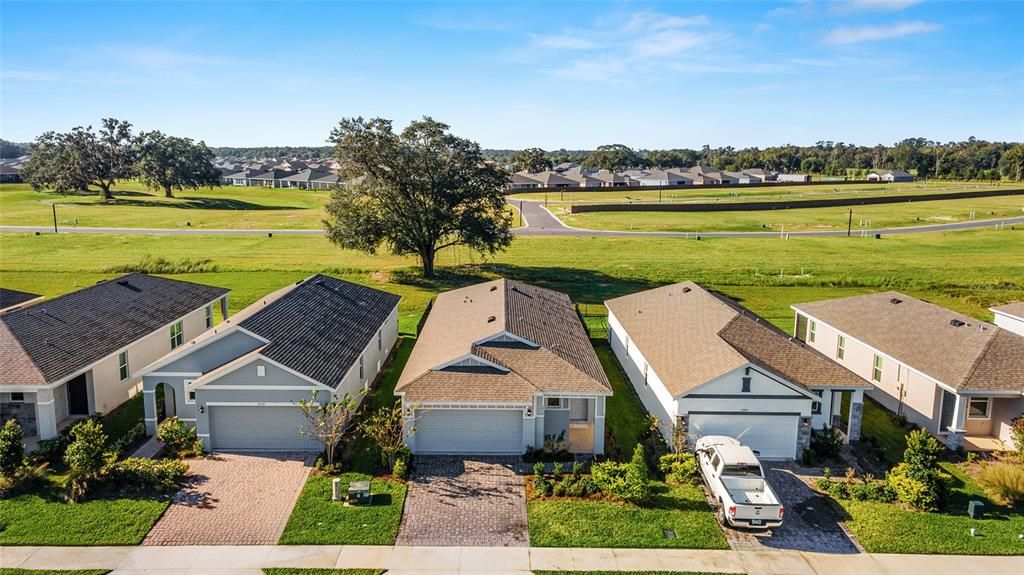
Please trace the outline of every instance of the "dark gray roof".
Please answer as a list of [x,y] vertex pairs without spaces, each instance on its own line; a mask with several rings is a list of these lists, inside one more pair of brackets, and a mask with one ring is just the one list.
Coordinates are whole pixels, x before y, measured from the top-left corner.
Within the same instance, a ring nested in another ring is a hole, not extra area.
[[41,295],[0,287],[0,310],[19,305],[42,297]]
[[296,174],[296,171],[279,169],[274,169],[251,176],[250,179],[259,180],[278,180]]
[[107,281],[34,305],[0,315],[0,365],[4,365],[3,384],[41,384],[65,378],[228,293],[227,289],[136,273]]
[[321,383],[336,388],[375,334],[399,302],[401,296],[319,274],[306,280],[296,288],[240,323],[239,326],[270,341],[259,353],[264,356]]

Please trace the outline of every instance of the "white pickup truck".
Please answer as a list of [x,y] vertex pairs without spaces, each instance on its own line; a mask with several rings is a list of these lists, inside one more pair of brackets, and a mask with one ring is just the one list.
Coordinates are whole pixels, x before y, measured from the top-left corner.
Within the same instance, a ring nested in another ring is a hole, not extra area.
[[784,509],[765,479],[759,462],[755,454],[749,447],[741,445],[736,439],[724,436],[704,436],[696,442],[696,451],[702,476],[719,505],[718,518],[721,523],[728,526],[764,529],[782,526]]

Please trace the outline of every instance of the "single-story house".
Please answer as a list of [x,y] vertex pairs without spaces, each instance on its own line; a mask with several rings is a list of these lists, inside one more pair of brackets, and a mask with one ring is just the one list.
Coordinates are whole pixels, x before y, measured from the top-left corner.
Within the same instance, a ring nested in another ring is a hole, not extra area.
[[276,168],[265,172],[256,174],[249,177],[249,185],[259,187],[270,187],[274,188],[285,187],[283,183],[283,179],[289,176],[295,175],[296,171],[277,169]]
[[521,454],[531,448],[542,449],[547,441],[562,441],[571,453],[600,454],[604,451],[606,398],[612,395],[611,387],[568,295],[512,280],[500,279],[442,293],[436,299],[396,388],[407,419],[407,443],[414,453]]
[[43,296],[36,294],[0,287],[0,313],[6,312],[16,308],[31,304],[39,300],[43,299]]
[[[359,402],[393,350],[398,335],[397,310],[400,296],[323,275],[316,275],[261,298],[249,307],[149,366],[143,374],[146,433],[154,434],[160,418],[174,415],[194,425],[207,450],[319,450],[318,442],[299,433],[307,423],[297,404],[314,396],[322,403],[347,396]],[[157,406],[157,391],[163,388],[165,404]]]
[[795,336],[874,385],[870,395],[891,410],[937,435],[950,449],[994,450],[1011,441],[1010,421],[1024,411],[1024,336],[895,291],[878,293],[795,305]]
[[754,169],[743,170],[742,174],[743,173],[754,178],[756,178],[764,182],[776,181],[776,174],[760,168],[752,168]]
[[776,177],[776,181],[782,183],[808,183],[812,181],[811,176],[806,174],[786,173],[779,173]]
[[761,183],[764,181],[763,177],[758,176],[745,171],[743,172],[723,172],[731,179],[731,183],[746,184],[756,184]]
[[995,325],[1002,328],[1017,334],[1024,336],[1024,302],[1016,302],[994,307],[989,309],[994,313],[994,321]]
[[16,167],[4,165],[0,165],[0,183],[18,183],[22,182],[22,178],[20,170]]
[[[658,418],[661,432],[669,443],[677,425],[687,431],[690,443],[706,435],[724,435],[738,439],[768,459],[790,459],[800,456],[809,445],[811,430],[831,426],[844,430],[847,441],[859,439],[864,395],[870,384],[784,333],[733,301],[687,281],[608,300],[609,343],[646,409]],[[844,398],[848,411],[843,414]]]
[[685,186],[694,184],[694,178],[684,174],[668,170],[663,171],[654,171],[636,178],[640,186]]
[[237,186],[250,186],[250,178],[261,173],[260,171],[252,169],[245,169],[222,177],[222,182],[228,185]]
[[312,179],[309,184],[309,189],[330,189],[341,183],[341,178],[337,174],[330,172],[325,172],[320,176]]
[[330,187],[331,184],[339,182],[339,177],[326,170],[319,170],[305,169],[293,175],[284,177],[280,180],[280,187],[285,188],[314,189],[319,189],[317,185],[322,182],[327,184],[323,187]]
[[592,176],[573,169],[561,173],[562,176],[566,178],[574,181],[576,186],[581,187],[601,187],[605,184],[603,181]]
[[0,419],[18,419],[26,438],[49,439],[55,437],[60,429],[80,418],[113,410],[139,391],[140,369],[214,325],[214,304],[220,302],[222,315],[226,315],[228,289],[134,273],[107,281],[61,296],[0,314],[0,365],[4,366],[0,386]]
[[591,175],[595,179],[601,181],[603,187],[622,187],[630,185],[631,181],[629,176],[604,169],[602,169]]
[[914,182],[914,177],[905,171],[899,170],[885,170],[883,171],[872,171],[867,177],[868,181],[895,182]]
[[511,174],[509,186],[510,189],[525,189],[541,187],[541,182],[523,173],[517,173],[519,172]]
[[575,187],[579,185],[577,181],[550,170],[528,175],[529,178],[540,182],[540,187],[554,188],[567,187]]

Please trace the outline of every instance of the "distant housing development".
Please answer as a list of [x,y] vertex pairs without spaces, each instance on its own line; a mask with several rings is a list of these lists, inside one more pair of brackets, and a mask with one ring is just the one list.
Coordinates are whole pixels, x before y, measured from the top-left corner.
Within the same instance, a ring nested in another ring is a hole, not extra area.
[[534,173],[520,171],[513,174],[508,189],[522,190],[536,188],[583,188],[636,187],[648,186],[657,187],[668,187],[714,185],[742,185],[776,183],[809,183],[812,179],[808,174],[777,173],[758,168],[736,171],[719,170],[708,166],[695,166],[687,168],[652,169],[629,169],[618,172],[584,168],[576,164],[564,163],[550,170]]

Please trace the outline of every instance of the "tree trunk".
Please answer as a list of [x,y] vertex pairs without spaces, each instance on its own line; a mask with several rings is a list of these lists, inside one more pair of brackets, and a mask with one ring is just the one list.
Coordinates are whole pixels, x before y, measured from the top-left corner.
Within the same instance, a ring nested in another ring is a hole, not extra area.
[[166,199],[167,198],[174,198],[171,185],[167,184],[164,184],[163,187]]
[[101,190],[102,197],[104,200],[108,200],[115,199],[110,190],[111,183],[107,182],[100,182],[98,185]]
[[434,266],[435,252],[432,250],[428,250],[420,253],[422,267],[423,271],[422,274],[424,278],[434,278]]

